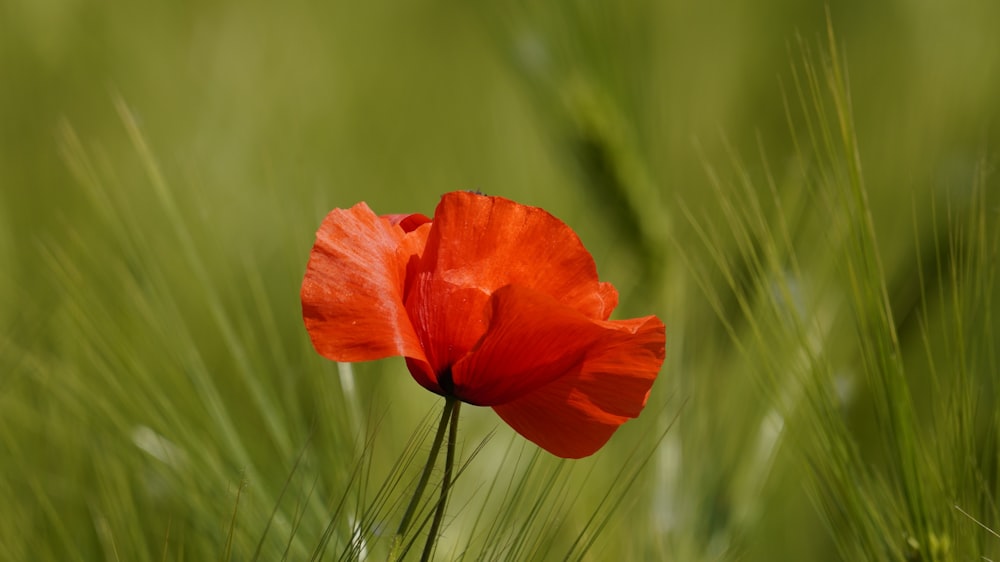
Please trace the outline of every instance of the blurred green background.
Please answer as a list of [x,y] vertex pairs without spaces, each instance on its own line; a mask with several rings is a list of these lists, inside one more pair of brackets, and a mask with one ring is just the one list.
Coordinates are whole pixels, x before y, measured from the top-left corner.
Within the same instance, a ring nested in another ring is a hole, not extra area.
[[[998,528],[997,366],[992,339],[997,190],[993,169],[1000,103],[1000,4],[983,0],[813,3],[803,2],[451,2],[84,2],[77,0],[0,1],[0,558],[6,560],[352,559],[382,559],[414,468],[398,462],[407,450],[419,466],[427,446],[410,442],[414,427],[434,417],[441,400],[417,388],[398,359],[341,368],[316,356],[301,323],[298,289],[315,230],[327,211],[363,200],[380,213],[432,212],[440,193],[469,188],[546,208],[574,228],[623,297],[617,318],[656,313],[668,327],[667,361],[645,412],[592,458],[570,464],[536,454],[487,410],[463,410],[464,457],[491,435],[460,480],[438,559],[837,560],[857,555],[900,560],[967,560],[1000,555]],[[807,338],[837,391],[821,407],[789,397]],[[895,458],[883,439],[897,442],[879,412],[894,410],[902,388],[912,432]],[[830,102],[828,22],[846,73],[850,107]],[[809,127],[854,115],[847,147],[824,145]],[[808,329],[753,315],[757,308],[795,305]],[[843,178],[866,198],[861,208],[822,197]],[[860,373],[901,364],[886,394]],[[882,267],[853,286],[846,264],[865,265],[876,250]],[[869,210],[873,236],[839,253]],[[867,329],[898,345],[866,352]],[[828,457],[799,445],[819,442],[831,431]],[[812,68],[821,93],[798,90]],[[757,267],[753,256],[772,255],[775,267]]]

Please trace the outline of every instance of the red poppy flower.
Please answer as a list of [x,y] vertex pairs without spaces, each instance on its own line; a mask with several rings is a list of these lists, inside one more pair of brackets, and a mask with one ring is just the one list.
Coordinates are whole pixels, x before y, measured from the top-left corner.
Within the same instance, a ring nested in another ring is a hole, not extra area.
[[414,379],[428,390],[475,405],[488,406],[520,434],[557,456],[576,459],[596,452],[623,422],[640,414],[664,357],[664,325],[654,316],[628,320],[607,320],[617,303],[617,292],[611,284],[599,282],[594,261],[572,229],[542,209],[522,205],[506,199],[465,192],[444,194],[431,220],[420,214],[377,216],[362,202],[349,209],[335,209],[321,222],[301,290],[304,321],[316,350],[331,360],[353,362],[403,355]]

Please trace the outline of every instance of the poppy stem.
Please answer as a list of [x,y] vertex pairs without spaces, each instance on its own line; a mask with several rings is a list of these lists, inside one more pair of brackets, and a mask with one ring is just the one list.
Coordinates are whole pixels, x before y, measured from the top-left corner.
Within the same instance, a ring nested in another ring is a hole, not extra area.
[[450,488],[455,455],[457,429],[461,402],[456,401],[455,405],[451,413],[451,419],[446,454],[445,466],[440,493],[440,497],[436,509],[433,521],[429,531],[420,562],[427,562],[432,554],[434,545],[436,544],[441,523],[444,513]]
[[420,477],[413,495],[401,521],[393,541],[388,560],[397,560],[404,554],[399,551],[402,546],[405,535],[425,489],[437,458],[449,420],[452,418],[452,413],[457,410],[458,399],[452,397],[445,397],[445,404],[441,419],[430,450],[427,462]]

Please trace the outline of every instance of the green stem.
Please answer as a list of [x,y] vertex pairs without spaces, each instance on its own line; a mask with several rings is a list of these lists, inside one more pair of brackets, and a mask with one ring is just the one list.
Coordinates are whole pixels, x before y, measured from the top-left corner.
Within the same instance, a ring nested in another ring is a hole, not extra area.
[[455,398],[446,396],[443,413],[429,453],[428,459],[409,504],[405,512],[393,541],[388,560],[398,560],[401,554],[400,550],[404,538],[427,484],[440,449],[448,422],[452,417],[452,413],[457,410],[456,405],[460,402]]
[[451,419],[445,465],[440,494],[434,517],[421,558],[421,562],[427,562],[430,558],[433,548],[437,541],[438,534],[443,517],[450,488],[455,454],[460,402],[457,402],[451,413]]

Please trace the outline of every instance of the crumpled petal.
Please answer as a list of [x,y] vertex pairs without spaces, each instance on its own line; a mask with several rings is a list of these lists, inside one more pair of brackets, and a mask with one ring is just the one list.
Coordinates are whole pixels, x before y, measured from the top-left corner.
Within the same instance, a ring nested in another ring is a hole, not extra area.
[[487,322],[487,303],[490,296],[477,289],[453,285],[424,273],[418,273],[411,279],[406,307],[418,338],[422,343],[427,361],[436,381],[439,375],[448,370],[471,350],[486,330]]
[[577,368],[587,356],[588,350],[614,330],[541,292],[517,285],[510,285],[499,289],[490,297],[488,328],[476,347],[454,366],[452,373],[455,395],[470,403],[490,406],[507,403],[545,385]]
[[310,256],[301,290],[304,321],[314,346],[321,355],[336,361],[365,361],[400,355],[425,361],[424,353],[403,304],[404,283],[408,264],[421,252],[430,225],[418,227],[409,234],[389,220],[377,216],[362,202],[349,209],[336,209],[329,213],[320,226]]
[[412,213],[410,214],[392,214],[382,215],[382,217],[388,220],[391,224],[400,226],[407,233],[417,229],[418,227],[431,221],[432,220],[420,213]]
[[[611,284],[599,282],[594,260],[572,229],[542,209],[523,205],[500,197],[489,197],[467,192],[452,192],[443,196],[436,210],[419,269],[434,278],[454,286],[476,289],[487,296],[503,286],[515,284],[544,293],[592,318],[607,320],[617,303],[617,292]],[[432,293],[426,297],[437,300],[426,305],[433,307],[452,307],[464,305],[445,300]],[[464,309],[473,315],[481,311]]]
[[609,330],[606,337],[588,351],[586,356],[576,369],[510,402],[493,406],[498,415],[516,431],[552,454],[565,458],[581,458],[591,455],[603,446],[620,425],[629,419],[638,416],[645,404],[664,357],[664,326],[655,316],[631,320],[600,322]]

